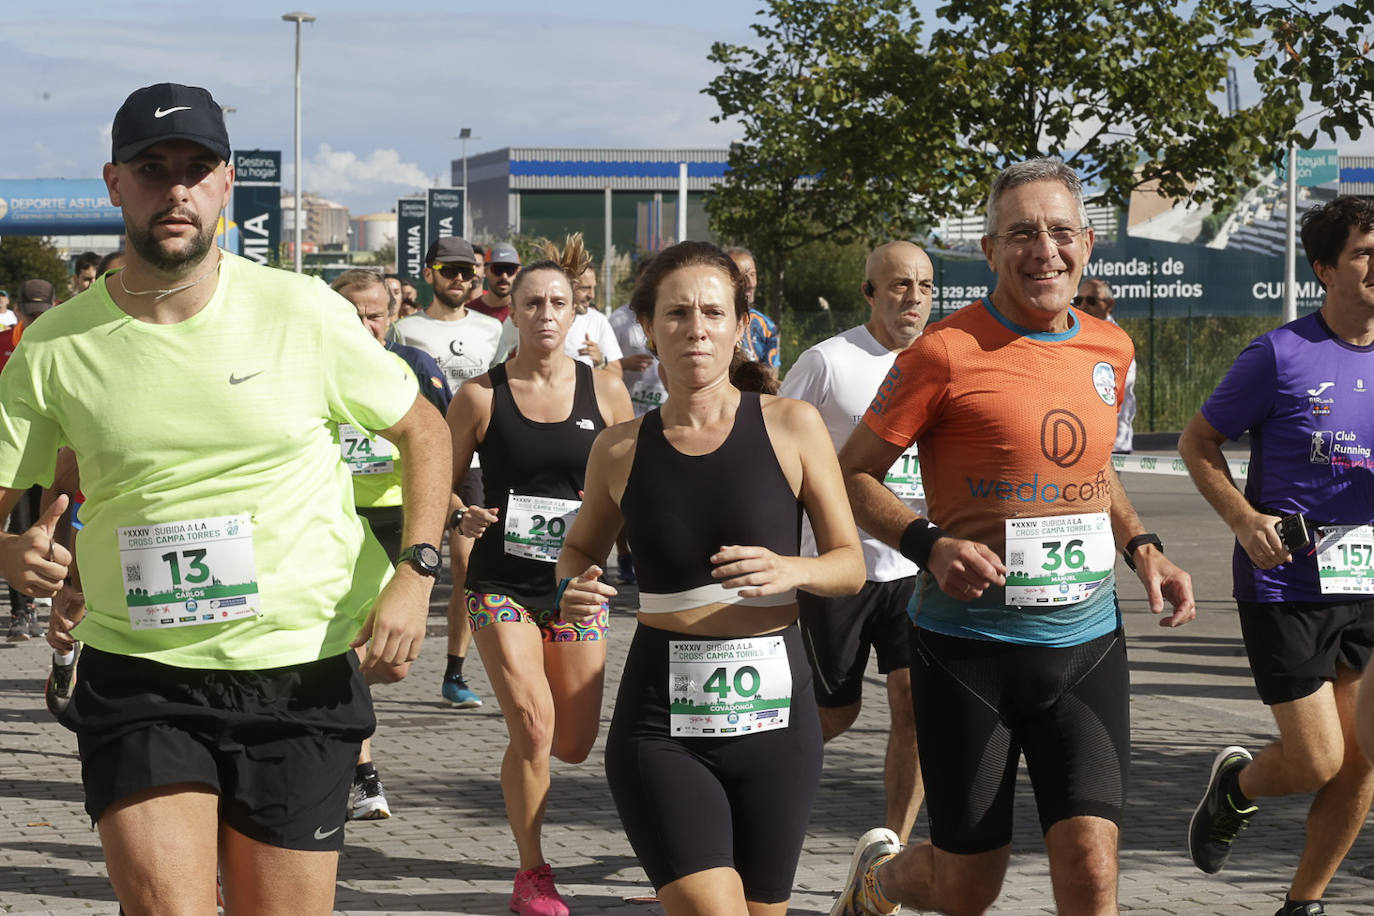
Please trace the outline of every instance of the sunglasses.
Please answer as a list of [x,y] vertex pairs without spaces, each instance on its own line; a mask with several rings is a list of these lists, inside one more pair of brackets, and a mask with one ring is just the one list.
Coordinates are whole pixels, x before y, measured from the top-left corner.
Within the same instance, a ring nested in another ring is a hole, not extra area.
[[1084,304],[1095,305],[1101,304],[1105,305],[1113,303],[1114,300],[1107,297],[1089,296],[1075,296],[1071,301],[1072,305],[1076,307]]
[[458,264],[433,264],[429,266],[431,270],[450,280],[459,279],[470,280],[475,274],[474,268],[470,265]]
[[519,271],[519,266],[510,264],[488,264],[487,269],[490,274],[497,276],[513,276]]

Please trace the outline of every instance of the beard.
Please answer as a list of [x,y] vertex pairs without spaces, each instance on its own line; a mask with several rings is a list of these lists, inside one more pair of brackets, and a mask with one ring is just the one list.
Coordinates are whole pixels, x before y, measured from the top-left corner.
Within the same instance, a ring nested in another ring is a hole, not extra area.
[[136,227],[126,223],[126,236],[129,244],[145,262],[159,272],[173,276],[184,273],[187,267],[198,265],[210,249],[214,236],[214,227],[205,228],[197,216],[187,213],[176,214],[190,220],[197,231],[181,251],[169,251],[161,247],[162,243],[153,236],[151,225],[174,211],[167,211],[154,217],[147,227]]
[[468,286],[464,285],[454,288],[441,289],[438,287],[432,287],[434,299],[451,309],[457,309],[463,307],[468,300]]

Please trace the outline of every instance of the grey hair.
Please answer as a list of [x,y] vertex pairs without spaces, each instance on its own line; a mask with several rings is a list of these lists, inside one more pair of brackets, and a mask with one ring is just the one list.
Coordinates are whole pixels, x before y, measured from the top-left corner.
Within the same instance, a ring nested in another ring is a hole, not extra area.
[[992,184],[986,203],[985,234],[992,235],[997,225],[997,207],[1001,196],[1009,189],[1038,181],[1055,181],[1060,183],[1072,194],[1079,211],[1080,225],[1087,226],[1089,222],[1084,202],[1081,181],[1076,172],[1058,157],[1042,157],[1023,161],[1009,166],[997,175]]
[[358,268],[354,268],[343,272],[330,284],[331,289],[342,294],[344,289],[354,287],[364,290],[380,285],[388,295],[388,314],[398,313],[399,305],[394,294],[389,287],[385,284],[383,275],[377,271]]

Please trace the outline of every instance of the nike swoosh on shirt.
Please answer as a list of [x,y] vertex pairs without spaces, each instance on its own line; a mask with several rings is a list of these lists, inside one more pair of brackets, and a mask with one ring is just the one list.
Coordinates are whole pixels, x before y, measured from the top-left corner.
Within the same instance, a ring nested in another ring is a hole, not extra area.
[[323,840],[331,836],[342,828],[337,826],[329,831],[323,831],[323,827],[317,827],[314,832],[314,836],[316,840]]
[[237,385],[253,378],[263,373],[266,370],[259,370],[259,371],[240,377],[235,376],[232,372],[228,382],[232,385]]
[[175,112],[183,110],[191,110],[191,106],[178,106],[166,109],[157,108],[154,113],[155,118],[160,119]]

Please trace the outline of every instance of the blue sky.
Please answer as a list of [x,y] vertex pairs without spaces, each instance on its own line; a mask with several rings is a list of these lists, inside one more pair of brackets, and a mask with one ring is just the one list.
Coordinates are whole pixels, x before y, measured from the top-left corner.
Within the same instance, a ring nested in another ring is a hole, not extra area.
[[[238,109],[228,119],[231,141],[239,148],[281,149],[288,163],[292,157],[294,25],[281,20],[282,13],[301,8],[319,18],[303,28],[303,148],[305,187],[342,202],[356,214],[390,210],[396,197],[436,183],[462,148],[455,138],[462,126],[473,129],[468,154],[514,145],[631,147],[638,146],[724,147],[738,135],[732,124],[712,124],[716,104],[700,92],[717,71],[705,58],[712,41],[748,42],[760,0],[637,0],[583,0],[577,4],[344,0],[288,0],[270,4],[255,0],[215,4],[165,0],[69,0],[62,4],[7,4],[0,39],[5,91],[0,94],[0,178],[96,178],[108,156],[111,117],[129,91],[152,82],[173,81],[206,86],[221,104]],[[1373,152],[1368,136],[1359,148],[1342,144],[1342,153]],[[938,0],[920,0],[928,26]]]

